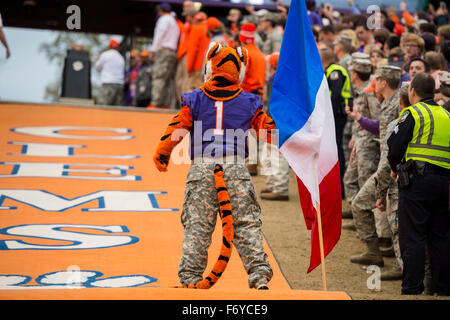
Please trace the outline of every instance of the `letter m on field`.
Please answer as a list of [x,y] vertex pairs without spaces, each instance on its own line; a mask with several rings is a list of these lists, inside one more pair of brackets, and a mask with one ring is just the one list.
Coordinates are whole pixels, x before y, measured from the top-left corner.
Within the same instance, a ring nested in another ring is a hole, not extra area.
[[19,203],[28,205],[43,211],[61,212],[71,208],[79,206],[92,201],[96,201],[97,207],[82,208],[81,211],[98,212],[122,212],[126,211],[133,212],[150,212],[173,211],[179,211],[175,208],[160,208],[155,195],[168,193],[164,191],[99,191],[71,199],[43,190],[15,189],[0,189],[0,210],[16,210],[18,207],[8,206],[4,205],[5,200],[9,199]]

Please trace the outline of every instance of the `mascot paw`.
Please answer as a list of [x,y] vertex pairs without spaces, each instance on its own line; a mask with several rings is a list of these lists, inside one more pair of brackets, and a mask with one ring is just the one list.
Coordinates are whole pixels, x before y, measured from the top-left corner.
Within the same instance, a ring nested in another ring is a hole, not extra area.
[[169,160],[169,156],[164,155],[160,154],[155,154],[153,158],[156,167],[160,172],[164,172],[168,171],[167,167],[168,167]]

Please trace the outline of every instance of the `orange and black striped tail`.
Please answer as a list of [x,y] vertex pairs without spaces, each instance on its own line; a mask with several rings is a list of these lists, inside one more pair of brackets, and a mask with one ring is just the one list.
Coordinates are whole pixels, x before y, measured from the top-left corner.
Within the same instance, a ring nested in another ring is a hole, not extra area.
[[191,284],[187,286],[183,288],[188,288],[209,289],[219,280],[226,268],[232,253],[232,245],[234,232],[233,227],[233,222],[232,209],[229,195],[223,177],[223,166],[216,164],[214,172],[215,185],[217,192],[219,205],[219,209],[222,225],[222,243],[219,256],[214,266],[206,278],[195,284]]

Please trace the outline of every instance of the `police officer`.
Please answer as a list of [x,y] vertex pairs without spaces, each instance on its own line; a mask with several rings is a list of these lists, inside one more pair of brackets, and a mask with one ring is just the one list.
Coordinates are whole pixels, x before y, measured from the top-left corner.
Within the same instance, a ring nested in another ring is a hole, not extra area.
[[345,196],[343,178],[346,166],[342,140],[344,128],[347,121],[347,115],[345,111],[345,106],[352,102],[350,78],[345,68],[335,63],[335,57],[331,48],[326,45],[320,45],[319,49],[323,66],[326,76],[330,92],[335,124],[336,138],[340,168],[341,184],[341,194],[343,199]]
[[421,72],[415,76],[410,84],[409,99],[412,105],[404,109],[400,115],[397,126],[388,140],[389,151],[388,158],[392,171],[391,176],[398,179],[399,187],[398,221],[399,227],[399,240],[402,259],[404,265],[402,283],[402,294],[421,294],[424,290],[424,271],[426,246],[429,251],[432,277],[438,295],[450,295],[450,224],[449,201],[450,153],[450,113],[433,101],[435,85],[432,76]]

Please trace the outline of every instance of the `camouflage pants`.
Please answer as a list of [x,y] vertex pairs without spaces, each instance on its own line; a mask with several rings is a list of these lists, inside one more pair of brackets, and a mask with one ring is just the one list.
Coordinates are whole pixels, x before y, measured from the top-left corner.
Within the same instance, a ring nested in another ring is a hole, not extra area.
[[376,208],[376,191],[375,172],[366,182],[355,197],[351,205],[354,223],[358,233],[358,237],[364,242],[368,242],[379,237],[387,238],[391,237],[390,228],[387,219],[386,211],[382,212]]
[[[184,228],[184,239],[182,249],[182,256],[178,271],[181,284],[188,284],[195,283],[201,280],[207,264],[208,256],[208,249],[210,245],[218,214],[218,202],[213,173],[215,163],[192,164],[188,173],[181,221]],[[260,219],[260,207],[257,201],[252,181],[245,164],[235,164],[227,163],[223,165],[225,182],[230,196],[232,209],[234,232],[233,244],[236,249],[249,276],[248,281],[249,287],[252,288],[271,280],[273,272],[263,248],[263,236],[261,228],[262,223]]]
[[344,186],[347,200],[351,203],[360,189],[370,177],[377,169],[379,158],[379,146],[377,142],[364,136],[356,136],[354,145],[355,151],[355,156],[352,162],[348,164],[344,178]]
[[375,172],[377,171],[379,161],[380,153],[380,148],[378,143],[372,139],[362,136],[364,137],[357,137],[355,140],[356,155],[355,160],[357,164],[358,184],[360,189],[371,176]]
[[403,269],[403,262],[401,256],[399,244],[398,227],[398,186],[394,185],[389,187],[386,204],[386,209],[388,222],[392,233],[392,239],[395,255],[396,260],[401,269]]
[[354,158],[353,161],[347,163],[347,167],[343,178],[345,194],[346,199],[349,203],[353,203],[352,202],[359,190],[358,179],[358,175],[357,162]]
[[151,104],[157,106],[162,106],[169,107],[171,104],[174,97],[174,81],[177,59],[176,52],[173,50],[163,48],[155,53],[153,68],[152,81],[152,100]]
[[99,94],[97,98],[97,104],[102,105],[115,105],[120,106],[124,105],[124,89],[123,85],[119,84],[103,84],[99,91]]
[[349,161],[351,152],[351,150],[349,147],[349,143],[352,138],[352,129],[354,121],[351,117],[348,117],[345,125],[344,128],[342,140],[342,146],[344,154],[346,164],[349,165]]
[[289,194],[289,188],[290,168],[289,164],[283,155],[279,150],[277,146],[270,144],[265,143],[265,146],[270,149],[269,159],[269,163],[268,167],[264,167],[264,173],[261,167],[261,174],[267,175],[266,183],[266,187],[271,190],[275,194],[279,195],[288,196]]

